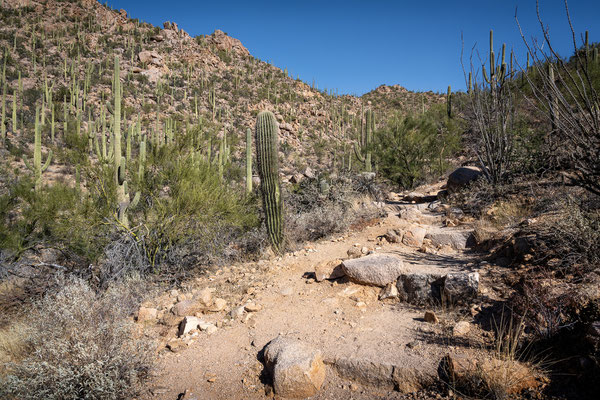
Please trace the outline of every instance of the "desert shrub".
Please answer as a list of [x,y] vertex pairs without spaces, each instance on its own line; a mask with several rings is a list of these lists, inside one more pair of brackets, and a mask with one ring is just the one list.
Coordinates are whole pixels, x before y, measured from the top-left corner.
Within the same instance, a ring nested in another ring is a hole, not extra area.
[[292,243],[298,243],[317,240],[332,234],[344,231],[353,224],[363,221],[371,220],[380,216],[380,212],[373,204],[373,199],[368,192],[378,192],[373,188],[368,188],[375,185],[374,181],[367,185],[360,176],[352,178],[343,176],[329,179],[305,179],[299,184],[284,192],[285,216],[286,235]]
[[0,380],[0,396],[7,399],[116,399],[129,398],[139,393],[140,385],[151,369],[153,352],[152,343],[146,338],[135,338],[133,322],[127,317],[139,304],[144,286],[138,281],[112,288],[102,294],[96,294],[83,280],[67,279],[62,284],[62,291],[48,295],[34,307],[26,321],[22,341],[26,349],[23,359],[7,364],[8,373]]
[[173,149],[164,149],[161,153],[150,158],[153,165],[148,172],[144,183],[140,186],[143,200],[136,210],[132,210],[130,217],[132,228],[114,240],[104,249],[107,256],[104,276],[111,279],[115,272],[123,269],[123,261],[130,269],[135,267],[140,273],[154,272],[177,280],[191,267],[229,261],[244,254],[243,247],[234,245],[247,233],[259,226],[258,203],[254,197],[245,195],[241,186],[233,187],[220,175],[217,167],[198,158],[177,158],[172,154]]
[[544,265],[550,263],[550,267],[557,270],[561,270],[567,273],[584,274],[600,265],[600,210],[595,207],[591,208],[587,205],[575,202],[571,197],[557,202],[558,210],[544,219],[538,224],[529,229],[530,233],[536,234],[537,240],[536,263]]
[[461,128],[458,122],[443,116],[442,108],[435,106],[424,114],[404,116],[398,113],[388,121],[386,127],[375,133],[374,154],[378,170],[388,179],[406,189],[412,188],[434,175],[440,176],[448,167],[447,159],[456,152],[459,147],[460,133]]

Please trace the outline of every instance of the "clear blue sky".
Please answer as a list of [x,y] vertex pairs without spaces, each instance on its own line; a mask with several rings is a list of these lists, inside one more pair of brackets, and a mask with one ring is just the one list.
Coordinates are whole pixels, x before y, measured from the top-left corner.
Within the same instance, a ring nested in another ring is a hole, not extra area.
[[[192,36],[211,33],[217,28],[240,40],[254,56],[282,68],[287,67],[292,74],[309,83],[314,79],[320,88],[337,88],[340,93],[363,94],[382,84],[398,84],[415,91],[445,91],[449,84],[455,89],[464,89],[465,85],[460,63],[461,31],[464,35],[465,54],[476,42],[482,56],[488,55],[488,31],[493,28],[496,50],[504,42],[519,55],[525,54],[514,18],[517,4],[519,18],[528,35],[542,36],[535,12],[535,0],[470,0],[466,1],[446,0],[414,0],[410,1],[374,0],[369,1],[347,0],[264,1],[212,0],[208,1],[160,0],[112,0],[107,4],[116,9],[126,9],[130,16],[160,26],[167,20],[175,22]],[[563,0],[540,0],[542,19],[550,27],[555,46],[563,55],[571,54],[572,49]],[[578,34],[589,29],[591,42],[600,41],[600,0],[570,0],[569,5],[574,26]]]

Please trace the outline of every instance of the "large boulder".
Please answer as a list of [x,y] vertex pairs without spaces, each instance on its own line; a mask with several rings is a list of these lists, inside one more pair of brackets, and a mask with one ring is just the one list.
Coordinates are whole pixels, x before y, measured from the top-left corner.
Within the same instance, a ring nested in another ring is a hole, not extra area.
[[458,272],[456,273],[449,273],[444,280],[443,295],[445,300],[451,304],[456,303],[466,302],[477,296],[479,289],[479,272]]
[[439,300],[441,297],[442,290],[444,283],[444,275],[425,273],[412,273],[410,274],[401,274],[397,281],[397,287],[400,299],[409,303],[419,305],[428,304],[435,300]]
[[478,168],[473,166],[464,166],[458,168],[449,175],[447,183],[447,188],[448,192],[454,192],[468,185],[479,178],[483,175],[482,171]]
[[279,336],[267,344],[264,350],[264,357],[266,368],[270,373],[273,380],[273,386],[275,393],[279,396],[289,398],[305,398],[310,397],[316,394],[323,384],[326,372],[321,353],[310,348],[306,344],[294,339]]
[[401,365],[395,365],[381,361],[377,358],[363,358],[359,357],[355,358],[337,357],[326,361],[340,377],[367,385],[375,386],[379,389],[391,390],[394,389],[402,393],[411,393],[416,392],[432,384],[433,378],[427,373],[418,368]]
[[430,239],[431,243],[434,247],[439,248],[447,245],[457,250],[461,250],[466,248],[474,242],[471,231],[454,231],[444,230],[446,231],[434,232],[430,232],[425,235],[425,238]]
[[389,283],[395,282],[404,271],[404,266],[401,258],[392,254],[374,254],[363,257],[354,259],[346,260],[342,263],[342,268],[345,274],[352,280],[358,283],[382,287],[386,286]]
[[138,59],[139,57],[140,62],[147,64],[153,64],[157,66],[162,66],[162,62],[163,58],[154,50],[150,51],[143,51],[138,54]]

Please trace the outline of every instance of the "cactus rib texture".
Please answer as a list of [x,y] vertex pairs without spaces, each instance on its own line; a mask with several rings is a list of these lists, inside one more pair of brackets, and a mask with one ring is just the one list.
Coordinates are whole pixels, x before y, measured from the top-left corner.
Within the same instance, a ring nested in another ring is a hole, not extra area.
[[274,251],[281,252],[284,240],[283,231],[283,202],[279,179],[278,150],[278,139],[279,129],[274,116],[270,111],[262,111],[257,118],[255,135],[256,137],[256,150],[257,166],[261,181],[261,190],[265,215],[265,221],[268,234]]

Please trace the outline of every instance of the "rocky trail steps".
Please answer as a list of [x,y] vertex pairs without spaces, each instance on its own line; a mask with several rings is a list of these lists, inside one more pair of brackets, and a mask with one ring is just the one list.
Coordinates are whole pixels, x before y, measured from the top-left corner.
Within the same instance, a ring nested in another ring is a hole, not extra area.
[[[467,357],[477,350],[469,344],[484,342],[489,334],[470,322],[479,308],[473,301],[479,290],[479,255],[468,249],[471,230],[459,210],[449,210],[430,197],[412,198],[410,203],[393,197],[384,205],[388,217],[359,231],[307,245],[302,250],[277,258],[220,269],[198,278],[180,291],[171,291],[140,308],[138,320],[141,333],[158,338],[161,342],[158,365],[149,385],[147,399],[261,399],[272,396],[323,399],[420,398],[438,374],[438,365],[446,354]],[[452,310],[457,302],[472,308],[470,315],[459,315]],[[276,353],[264,347],[276,338]]]

